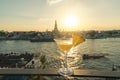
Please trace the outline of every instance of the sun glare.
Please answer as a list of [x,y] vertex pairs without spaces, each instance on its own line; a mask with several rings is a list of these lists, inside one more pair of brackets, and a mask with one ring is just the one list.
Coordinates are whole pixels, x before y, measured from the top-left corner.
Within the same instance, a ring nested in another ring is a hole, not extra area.
[[71,28],[69,27],[73,28],[71,27],[76,27],[78,24],[78,20],[76,16],[68,16],[66,17],[64,22],[65,26]]

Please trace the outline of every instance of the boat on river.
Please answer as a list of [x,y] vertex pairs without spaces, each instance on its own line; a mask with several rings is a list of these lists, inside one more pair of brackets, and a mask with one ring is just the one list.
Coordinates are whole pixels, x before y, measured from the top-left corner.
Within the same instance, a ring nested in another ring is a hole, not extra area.
[[73,58],[80,57],[81,56],[83,60],[92,59],[96,59],[105,58],[110,54],[104,53],[98,53],[100,54],[96,53],[92,53],[90,54],[81,54],[83,55],[75,54],[74,55],[72,54],[73,55],[68,55],[68,58]]
[[52,38],[33,38],[29,40],[32,42],[54,42],[54,39]]
[[92,53],[94,54],[83,54],[82,57],[84,59],[97,59],[104,58],[109,55],[104,53],[105,54],[101,53],[99,54]]

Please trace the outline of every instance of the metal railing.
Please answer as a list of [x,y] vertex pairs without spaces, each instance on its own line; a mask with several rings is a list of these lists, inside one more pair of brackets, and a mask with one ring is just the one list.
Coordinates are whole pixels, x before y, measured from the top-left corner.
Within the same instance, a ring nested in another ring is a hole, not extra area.
[[[12,76],[17,75],[33,75],[48,76],[60,76],[58,73],[58,69],[23,69],[19,68],[11,69],[7,68],[9,69],[0,69],[0,75],[5,75],[3,76],[8,75],[14,75]],[[120,72],[114,71],[104,71],[90,70],[74,70],[73,73],[74,74],[70,76],[77,77],[91,77],[106,78],[120,78]]]

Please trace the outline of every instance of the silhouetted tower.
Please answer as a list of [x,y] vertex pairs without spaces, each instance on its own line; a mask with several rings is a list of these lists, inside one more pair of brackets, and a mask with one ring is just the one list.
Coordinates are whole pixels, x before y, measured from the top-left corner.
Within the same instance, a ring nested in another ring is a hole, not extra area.
[[57,21],[55,19],[54,31],[56,33],[58,33],[59,32],[57,26]]
[[54,36],[59,36],[59,32],[57,24],[57,21],[55,19],[55,23],[53,32]]

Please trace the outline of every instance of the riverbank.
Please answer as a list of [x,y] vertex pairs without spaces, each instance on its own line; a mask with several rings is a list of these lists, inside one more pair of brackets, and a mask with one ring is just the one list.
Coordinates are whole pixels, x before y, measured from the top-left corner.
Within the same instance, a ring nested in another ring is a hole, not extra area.
[[10,52],[12,53],[6,53],[8,54],[2,53],[0,53],[0,68],[21,68],[25,66],[30,60],[31,62],[31,58],[32,59],[34,55],[30,53],[25,52],[27,53],[16,53]]

